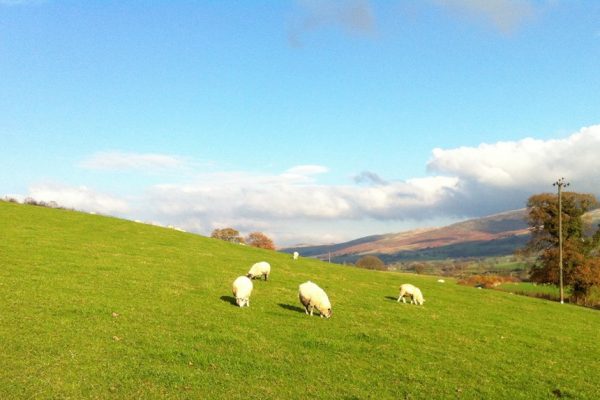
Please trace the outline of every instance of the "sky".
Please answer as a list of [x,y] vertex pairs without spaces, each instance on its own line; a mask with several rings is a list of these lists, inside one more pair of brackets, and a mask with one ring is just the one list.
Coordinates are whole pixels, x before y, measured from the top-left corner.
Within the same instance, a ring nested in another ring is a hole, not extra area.
[[573,191],[600,194],[600,2],[579,0],[267,1],[100,1],[0,0],[0,196],[52,201],[69,208],[173,226],[208,236],[214,228],[234,227],[244,234],[261,230],[281,246],[330,243],[371,235],[439,225],[524,207],[530,195],[554,190],[552,183],[564,175]]

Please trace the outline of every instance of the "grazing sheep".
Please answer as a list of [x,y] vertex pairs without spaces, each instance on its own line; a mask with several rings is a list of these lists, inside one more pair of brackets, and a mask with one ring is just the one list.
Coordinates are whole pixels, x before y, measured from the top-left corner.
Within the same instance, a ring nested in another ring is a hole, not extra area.
[[293,260],[297,260],[299,256],[299,254],[296,250],[294,253],[293,251]]
[[263,261],[261,262],[255,263],[248,272],[246,276],[251,279],[259,278],[260,276],[264,277],[265,282],[267,280],[271,270],[270,264],[267,262]]
[[405,304],[406,302],[403,296],[407,295],[411,296],[411,304],[422,305],[425,301],[421,292],[420,289],[411,284],[402,284],[400,288],[400,293],[397,301],[399,302],[401,299]]
[[332,310],[330,302],[326,293],[321,288],[311,281],[307,281],[299,286],[299,300],[305,308],[306,315],[310,313],[312,317],[314,308],[316,307],[320,314],[321,318],[323,317],[330,318],[332,314]]
[[437,282],[440,283],[445,283],[445,280],[443,279],[438,279]]
[[238,276],[233,283],[232,288],[233,294],[236,298],[236,302],[239,307],[243,307],[245,305],[249,308],[249,298],[253,289],[253,285],[251,279],[245,276]]

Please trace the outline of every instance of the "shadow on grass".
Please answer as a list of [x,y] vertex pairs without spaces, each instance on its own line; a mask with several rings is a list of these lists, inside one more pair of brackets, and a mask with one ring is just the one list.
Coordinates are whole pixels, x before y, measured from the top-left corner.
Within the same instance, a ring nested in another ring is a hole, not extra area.
[[234,297],[230,296],[221,296],[220,298],[222,301],[230,303],[232,305],[237,306],[236,299]]
[[385,296],[386,299],[390,300],[397,301],[397,297],[389,296]]
[[294,311],[302,313],[305,313],[305,309],[300,307],[287,304],[279,303],[278,305],[282,308],[286,309],[287,310]]

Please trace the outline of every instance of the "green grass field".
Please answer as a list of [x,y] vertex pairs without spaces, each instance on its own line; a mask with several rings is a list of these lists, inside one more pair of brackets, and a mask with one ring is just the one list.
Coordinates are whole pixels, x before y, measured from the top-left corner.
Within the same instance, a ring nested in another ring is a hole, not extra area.
[[[555,285],[545,284],[536,284],[528,282],[510,282],[499,285],[496,289],[516,294],[535,297],[543,298],[555,301],[560,301],[560,294],[559,287]],[[589,307],[600,309],[600,288],[594,286],[590,291],[587,297],[585,305]],[[571,294],[570,288],[566,287],[564,293],[565,301],[569,301]]]
[[[600,313],[595,310],[490,290],[477,290],[452,283],[438,284],[435,277],[361,270],[302,258],[295,263],[288,255],[231,244],[186,233],[101,216],[0,202],[0,399],[164,398],[171,399],[426,399],[438,398],[491,399],[550,399],[555,398],[598,399],[600,376]],[[272,276],[268,282],[256,281],[250,307],[241,309],[232,304],[231,282],[246,272],[251,264],[262,259],[272,263]],[[310,278],[326,290],[334,306],[331,320],[305,316],[297,297],[297,286]],[[427,303],[422,307],[396,303],[400,283],[412,282],[422,289]]]
[[[499,285],[496,289],[523,295],[543,297],[549,299],[556,300],[560,299],[559,287],[554,285],[536,284],[528,282],[509,282]],[[569,295],[569,291],[565,291],[565,296]]]

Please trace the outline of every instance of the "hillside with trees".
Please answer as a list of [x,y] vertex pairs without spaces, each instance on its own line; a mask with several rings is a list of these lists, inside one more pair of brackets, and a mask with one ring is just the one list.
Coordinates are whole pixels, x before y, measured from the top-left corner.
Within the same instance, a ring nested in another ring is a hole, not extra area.
[[[583,217],[590,210],[598,206],[598,200],[592,195],[565,191],[562,195],[562,258],[564,285],[570,288],[571,296],[573,301],[585,304],[591,288],[600,286],[600,259],[598,255],[600,240],[600,228],[587,226]],[[528,201],[528,223],[531,229],[531,236],[526,250],[530,253],[535,255],[535,261],[531,267],[531,280],[540,283],[550,283],[558,286],[561,280],[559,258],[560,254],[559,239],[559,209],[557,195],[545,193],[531,196]],[[586,236],[586,231],[593,233]]]

